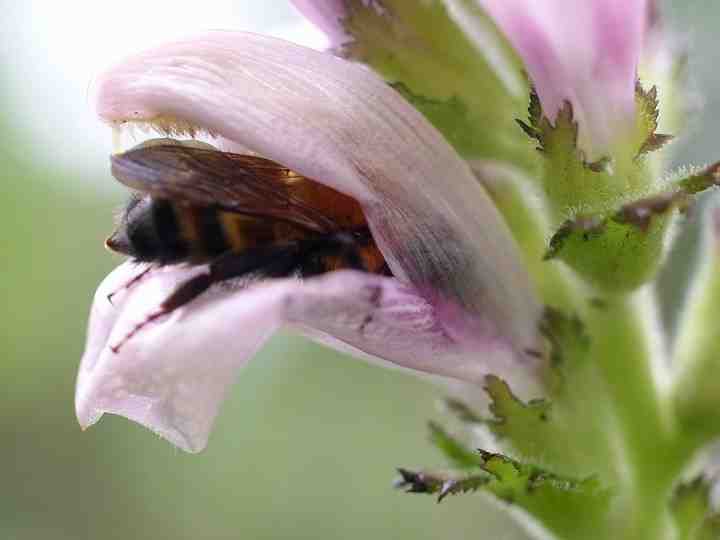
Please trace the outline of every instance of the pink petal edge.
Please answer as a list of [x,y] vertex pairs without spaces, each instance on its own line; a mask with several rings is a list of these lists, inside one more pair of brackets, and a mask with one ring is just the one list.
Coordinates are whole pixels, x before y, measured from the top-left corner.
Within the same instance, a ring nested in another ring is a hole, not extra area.
[[[77,382],[76,411],[81,426],[87,427],[98,421],[104,412],[121,415],[147,427],[187,452],[197,452],[204,448],[221,403],[243,365],[281,324],[292,324],[321,341],[338,340],[374,362],[390,361],[398,367],[479,383],[490,370],[514,377],[507,358],[514,353],[493,333],[492,325],[477,325],[471,334],[449,336],[436,317],[437,313],[422,297],[395,279],[352,271],[340,271],[304,281],[284,279],[251,285],[239,291],[218,290],[144,328],[115,354],[110,347],[119,341],[181,282],[201,270],[174,266],[154,270],[132,288],[123,291],[122,286],[143,269],[128,262],[111,273],[97,290],[91,316],[86,351],[82,360]],[[106,296],[117,291],[111,304]],[[532,385],[532,369],[525,376]]]

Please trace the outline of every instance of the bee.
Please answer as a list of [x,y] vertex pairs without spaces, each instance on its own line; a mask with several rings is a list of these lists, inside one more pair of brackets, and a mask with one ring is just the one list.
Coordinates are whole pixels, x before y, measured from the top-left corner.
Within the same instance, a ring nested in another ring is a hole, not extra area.
[[[122,212],[117,229],[106,240],[106,248],[154,266],[182,264],[207,266],[207,272],[201,273],[181,284],[145,319],[111,349],[115,352],[147,324],[191,302],[214,284],[246,276],[267,277],[308,277],[345,268],[390,275],[388,267],[373,238],[361,206],[352,198],[265,158],[238,154],[166,140],[143,145],[112,157],[112,174],[120,182],[135,191]],[[144,276],[143,272],[124,287],[128,287]]]

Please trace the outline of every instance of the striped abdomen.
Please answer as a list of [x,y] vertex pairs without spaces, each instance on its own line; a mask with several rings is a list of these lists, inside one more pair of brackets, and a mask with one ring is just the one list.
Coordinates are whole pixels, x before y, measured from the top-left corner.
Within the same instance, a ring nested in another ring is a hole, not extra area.
[[[207,262],[228,251],[239,252],[252,247],[273,244],[277,239],[276,225],[272,220],[254,218],[234,213],[222,211],[209,207],[195,206],[165,199],[151,198],[149,213],[151,217],[153,242],[150,250],[145,252],[145,258],[138,248],[138,259],[153,260],[166,264],[183,261],[201,264]],[[130,241],[136,244],[131,234]]]
[[[330,233],[315,233],[288,222],[266,217],[256,217],[146,195],[132,199],[126,208],[118,228],[105,243],[113,251],[126,254],[138,261],[166,264],[182,263],[201,264],[207,263],[226,253],[248,254],[248,261],[262,261],[280,255],[280,262],[288,257],[297,263],[295,268],[302,275],[310,275],[345,268],[360,268],[370,272],[387,272],[384,258],[373,241],[367,226],[347,226],[360,218],[348,212],[346,226]],[[341,210],[339,204],[334,210]]]

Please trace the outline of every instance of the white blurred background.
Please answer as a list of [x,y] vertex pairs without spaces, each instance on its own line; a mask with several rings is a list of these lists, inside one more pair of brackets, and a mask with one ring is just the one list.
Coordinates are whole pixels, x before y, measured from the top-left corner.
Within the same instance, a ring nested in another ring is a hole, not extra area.
[[7,1],[3,3],[2,28],[0,39],[6,96],[13,104],[10,118],[31,140],[31,146],[49,149],[45,156],[52,159],[53,165],[78,168],[81,172],[106,170],[106,156],[110,151],[110,132],[94,117],[92,84],[95,77],[125,56],[169,41],[212,29],[236,29],[273,35],[315,48],[322,48],[326,42],[324,35],[303,19],[290,3],[282,0],[270,1],[206,0],[198,2],[176,2],[165,0],[125,0],[120,2],[84,1],[55,2],[51,0]]

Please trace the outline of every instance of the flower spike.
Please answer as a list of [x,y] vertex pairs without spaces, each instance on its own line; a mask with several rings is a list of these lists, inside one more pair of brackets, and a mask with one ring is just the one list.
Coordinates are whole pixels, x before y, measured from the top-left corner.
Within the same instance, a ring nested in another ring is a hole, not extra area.
[[290,323],[312,336],[404,368],[477,383],[489,372],[502,374],[522,394],[538,394],[540,360],[525,351],[538,349],[539,305],[509,231],[478,181],[437,131],[378,76],[355,64],[276,39],[244,33],[216,32],[137,55],[107,73],[98,86],[98,112],[105,121],[116,126],[131,122],[148,123],[172,133],[205,131],[216,135],[225,147],[239,145],[355,198],[362,205],[375,239],[395,277],[344,271],[306,280],[274,279],[230,293],[208,294],[150,324],[114,354],[111,345],[142,321],[182,282],[199,270],[176,267],[157,269],[107,304],[107,295],[132,278],[130,266],[124,265],[100,287],[95,302],[77,390],[77,414],[83,426],[95,422],[104,411],[123,414],[149,427],[187,450],[202,449],[225,391],[237,370],[278,326]]

